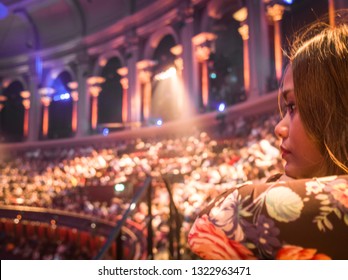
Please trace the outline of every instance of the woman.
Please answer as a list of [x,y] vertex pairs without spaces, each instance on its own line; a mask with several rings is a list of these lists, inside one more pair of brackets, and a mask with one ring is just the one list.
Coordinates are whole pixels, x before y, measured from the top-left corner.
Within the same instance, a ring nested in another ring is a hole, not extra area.
[[281,138],[281,151],[285,164],[284,168],[285,174],[276,181],[255,186],[247,185],[229,190],[215,199],[199,216],[190,231],[188,241],[192,252],[205,259],[348,259],[348,150],[348,25],[340,24],[333,28],[319,24],[308,29],[293,45],[293,49],[290,55],[290,62],[285,74],[280,96],[280,104],[284,105],[281,111],[283,117],[274,130],[276,135]]

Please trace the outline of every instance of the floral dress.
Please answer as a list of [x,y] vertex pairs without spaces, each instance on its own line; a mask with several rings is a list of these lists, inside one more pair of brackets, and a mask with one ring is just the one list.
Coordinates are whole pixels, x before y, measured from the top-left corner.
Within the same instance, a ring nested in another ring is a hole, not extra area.
[[188,244],[193,253],[203,259],[348,259],[348,175],[288,181],[277,181],[273,183],[267,183],[256,185],[249,184],[233,188],[225,192],[212,201],[198,216],[191,229],[188,236]]

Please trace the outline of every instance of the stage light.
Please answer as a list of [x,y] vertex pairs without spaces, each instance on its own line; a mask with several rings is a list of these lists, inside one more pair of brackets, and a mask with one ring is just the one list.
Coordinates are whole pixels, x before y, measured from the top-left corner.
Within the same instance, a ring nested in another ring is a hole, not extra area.
[[71,99],[70,98],[70,94],[68,93],[62,93],[64,94],[55,95],[53,98],[54,101],[58,101]]
[[117,192],[123,192],[125,189],[125,185],[122,183],[118,183],[114,186],[114,190]]
[[0,19],[3,19],[7,17],[8,15],[8,9],[4,4],[0,3]]
[[109,129],[108,128],[104,128],[102,132],[103,135],[106,136],[109,134]]
[[224,103],[220,103],[218,107],[218,111],[221,112],[223,112],[224,111],[226,106],[225,105]]
[[210,76],[211,79],[216,79],[217,77],[216,73],[211,73]]
[[159,118],[156,122],[157,127],[158,126],[161,126],[163,123],[164,122],[160,119]]
[[175,67],[171,67],[166,70],[155,75],[154,78],[154,79],[158,81],[167,79],[175,76],[176,74],[176,69]]

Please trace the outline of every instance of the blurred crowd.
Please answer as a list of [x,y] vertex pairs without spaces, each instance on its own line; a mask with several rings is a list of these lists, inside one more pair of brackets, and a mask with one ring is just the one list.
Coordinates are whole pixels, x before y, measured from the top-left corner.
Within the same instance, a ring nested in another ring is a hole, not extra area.
[[[99,201],[90,198],[84,191],[87,187],[112,186],[123,183],[136,189],[142,185],[148,175],[152,177],[153,195],[152,206],[154,237],[154,251],[157,258],[168,259],[168,236],[170,229],[168,222],[169,210],[169,196],[163,179],[167,178],[173,194],[173,198],[182,218],[181,237],[183,258],[192,258],[185,246],[186,236],[195,217],[207,204],[211,199],[228,188],[246,182],[263,182],[269,177],[282,171],[282,164],[278,148],[279,143],[274,134],[273,129],[278,119],[278,115],[264,115],[250,118],[241,118],[226,124],[223,130],[216,128],[208,132],[193,129],[185,135],[172,136],[166,139],[159,139],[154,136],[152,139],[138,139],[112,143],[99,143],[95,145],[76,147],[58,147],[54,149],[38,149],[19,152],[10,157],[0,159],[0,205],[22,205],[57,209],[84,214],[116,222],[130,205],[131,196],[116,196],[109,201]],[[134,210],[130,218],[137,225],[139,230],[145,230],[148,219],[148,205],[142,200]],[[26,242],[21,239],[12,249],[15,250]],[[56,245],[55,251],[62,250]],[[89,254],[81,256],[89,259]],[[55,253],[49,255],[54,259]]]

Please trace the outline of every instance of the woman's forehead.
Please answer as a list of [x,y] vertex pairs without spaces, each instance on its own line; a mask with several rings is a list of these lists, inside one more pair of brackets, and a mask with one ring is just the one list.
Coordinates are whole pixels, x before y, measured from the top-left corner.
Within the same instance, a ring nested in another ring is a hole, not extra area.
[[293,76],[291,67],[292,66],[288,67],[285,73],[281,90],[281,94],[284,99],[287,100],[289,94],[293,94],[294,90]]

